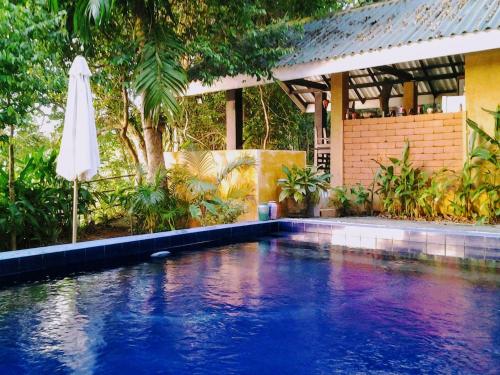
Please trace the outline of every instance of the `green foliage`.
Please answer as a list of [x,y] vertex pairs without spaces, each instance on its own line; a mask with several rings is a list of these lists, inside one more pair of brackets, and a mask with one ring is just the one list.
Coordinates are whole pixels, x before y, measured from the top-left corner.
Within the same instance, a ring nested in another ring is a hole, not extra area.
[[236,184],[231,179],[234,173],[243,172],[255,166],[255,160],[248,156],[242,156],[224,165],[217,165],[211,153],[206,151],[184,152],[182,156],[182,164],[173,169],[171,181],[176,194],[184,201],[188,203],[189,217],[203,225],[229,223],[234,222],[244,211],[245,207],[244,202],[247,197],[252,194],[251,187],[243,183]]
[[144,110],[146,114],[158,119],[161,113],[163,113],[171,116],[178,111],[178,107],[176,97],[180,95],[184,90],[187,84],[187,80],[186,75],[178,60],[179,56],[183,49],[175,36],[171,33],[162,30],[153,40],[146,42],[143,48],[141,60],[137,68],[137,73],[135,79],[135,86],[138,93],[143,95],[144,106]]
[[348,215],[351,211],[352,204],[351,200],[349,196],[349,189],[343,186],[339,186],[331,189],[330,201],[330,205],[334,207],[337,211],[338,216],[344,216]]
[[401,159],[393,158],[389,158],[391,164],[386,166],[375,160],[380,168],[376,175],[378,188],[376,192],[380,195],[384,208],[389,214],[406,217],[417,217],[419,213],[418,198],[421,191],[427,182],[427,176],[418,168],[414,168],[410,160],[410,146],[408,140],[403,150]]
[[246,74],[258,77],[270,77],[272,68],[283,54],[289,51],[288,45],[289,41],[288,34],[290,28],[285,18],[267,17],[267,11],[258,1],[234,1],[215,0],[194,2],[174,1],[172,9],[174,13],[181,21],[177,27],[177,32],[180,38],[185,42],[190,62],[188,70],[190,80],[201,80],[207,83],[211,83],[217,78],[224,76],[234,76],[238,74]]
[[458,182],[456,190],[455,197],[451,202],[453,208],[456,215],[469,219],[475,220],[481,223],[489,223],[496,222],[500,216],[500,188],[499,184],[500,164],[500,145],[499,141],[500,131],[500,108],[495,111],[484,110],[493,115],[495,123],[494,130],[494,134],[490,135],[480,127],[477,123],[470,119],[466,121],[472,132],[469,139],[467,158],[461,172],[458,177]]
[[370,193],[365,187],[360,184],[351,187],[339,186],[331,189],[330,199],[329,204],[335,208],[339,216],[345,216],[353,214],[362,214],[366,213],[367,206],[370,202]]
[[[70,32],[79,39],[94,55],[106,57],[105,64],[113,63],[115,78],[123,79],[129,83],[133,82],[137,94],[142,96],[145,116],[154,120],[156,126],[161,114],[169,116],[178,110],[176,97],[184,91],[187,84],[185,71],[179,62],[184,49],[173,31],[169,18],[171,12],[170,3],[162,1],[138,1],[83,0],[76,2],[60,0],[51,0],[52,9],[64,8],[69,16]],[[114,56],[108,49],[121,45],[125,50]],[[124,71],[123,66],[126,61],[134,62],[135,66],[128,66]]]
[[[198,98],[183,98],[180,103],[180,112],[174,121],[169,122],[165,137],[167,150],[173,150],[175,146],[186,149],[194,146],[199,149],[208,150],[216,150],[225,149],[226,144],[225,113],[226,98],[223,92],[219,93],[208,94]],[[314,146],[313,133],[313,119],[312,114],[302,114],[277,84],[270,84],[262,87],[264,104],[268,110],[268,115],[270,132],[267,144],[267,149],[282,150],[305,150],[308,156],[312,160]],[[265,135],[265,121],[258,88],[249,88],[244,90],[244,119],[243,136],[245,149],[258,149],[262,148]]]
[[[401,159],[391,158],[391,165],[384,165],[379,163],[380,167],[375,177],[378,188],[376,192],[381,196],[384,210],[394,216],[413,217],[422,216],[428,219],[436,219],[442,217],[457,220],[473,220],[479,223],[496,223],[500,215],[500,187],[498,181],[500,177],[500,150],[499,146],[500,124],[500,110],[487,112],[493,115],[495,121],[494,134],[490,135],[471,119],[467,119],[467,124],[471,130],[466,161],[458,173],[446,170],[441,171],[428,178],[417,168],[413,168],[409,160],[409,145],[407,141]],[[448,212],[445,207],[448,203],[451,207],[453,212]]]
[[[68,239],[71,230],[72,195],[73,191],[71,183],[57,176],[55,171],[56,159],[56,152],[46,152],[42,149],[28,156],[19,162],[17,173],[18,177],[15,182],[16,199],[13,203],[9,201],[7,185],[8,174],[5,169],[5,165],[0,165],[0,249],[4,250],[8,248],[9,235],[14,229],[17,237],[19,248],[39,246],[56,243]],[[84,187],[80,187],[79,192],[78,211],[80,215],[88,214],[94,203],[94,199],[91,193]]]
[[331,174],[319,172],[314,166],[307,166],[304,168],[300,168],[296,166],[289,168],[283,165],[282,170],[286,177],[278,180],[278,186],[280,186],[281,190],[279,197],[279,202],[283,201],[287,198],[292,198],[295,202],[299,203],[304,200],[308,202],[318,202],[322,192],[326,192],[330,187],[329,182]]
[[355,206],[358,213],[366,213],[367,207],[371,202],[370,196],[370,192],[362,185],[359,183],[349,189]]
[[[270,132],[267,144],[267,149],[290,150],[303,150],[312,156],[314,147],[313,124],[313,114],[302,114],[278,84],[269,84],[261,87],[263,94],[262,98],[268,114]],[[244,91],[244,131],[245,148],[262,148],[265,135],[265,120],[264,111],[260,97],[259,88],[249,88]]]
[[25,125],[31,117],[35,108],[48,102],[48,94],[60,81],[53,78],[61,71],[53,62],[58,52],[54,47],[62,41],[63,33],[58,31],[62,20],[62,14],[56,13],[51,17],[47,17],[47,13],[44,9],[44,3],[40,1],[25,1],[15,2],[8,0],[0,0],[0,129],[10,125],[16,126]]
[[153,182],[141,184],[127,197],[130,215],[133,217],[139,231],[152,233],[157,231],[170,230],[175,229],[177,223],[185,212],[184,206],[169,188],[166,183],[166,175],[158,172]]
[[207,152],[184,152],[182,164],[164,173],[159,173],[153,182],[140,184],[131,193],[126,193],[125,203],[129,208],[129,212],[133,219],[135,229],[141,232],[151,232],[187,227],[189,218],[202,225],[209,225],[235,222],[244,211],[244,201],[250,193],[248,186],[231,184],[229,188],[227,184],[233,173],[244,171],[256,165],[252,157],[241,157],[219,168],[215,162],[211,153]]
[[422,215],[427,218],[431,219],[435,219],[441,216],[442,214],[441,208],[446,200],[447,195],[449,194],[452,187],[455,176],[454,172],[445,170],[436,173],[431,176],[424,187],[420,191],[417,199],[417,203]]

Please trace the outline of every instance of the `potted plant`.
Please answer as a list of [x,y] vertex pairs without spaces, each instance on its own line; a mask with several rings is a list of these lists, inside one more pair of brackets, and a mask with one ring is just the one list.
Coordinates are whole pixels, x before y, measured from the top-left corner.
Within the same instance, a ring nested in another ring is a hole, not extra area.
[[316,168],[312,166],[308,166],[301,168],[294,166],[290,168],[283,166],[282,169],[286,177],[278,180],[278,184],[281,188],[281,192],[279,198],[280,203],[285,201],[288,215],[293,216],[300,216],[313,217],[315,205],[319,203],[320,194],[327,191],[330,187],[330,174],[318,172]]

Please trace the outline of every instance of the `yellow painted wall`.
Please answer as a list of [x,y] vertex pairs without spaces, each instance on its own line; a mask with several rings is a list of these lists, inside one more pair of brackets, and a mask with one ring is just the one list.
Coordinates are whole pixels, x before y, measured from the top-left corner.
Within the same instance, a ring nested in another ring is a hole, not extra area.
[[481,109],[482,108],[491,110],[495,110],[500,103],[500,49],[488,51],[468,54],[465,55],[465,89],[467,117],[473,120],[483,127],[489,134],[493,134],[494,125],[494,121],[492,116]]
[[[492,115],[482,110],[484,108],[490,110],[495,110],[500,104],[500,49],[469,54],[465,55],[465,88],[467,117],[473,120],[477,123],[490,135],[494,135],[494,119]],[[500,175],[500,170],[485,169],[481,169],[479,178],[488,176],[492,173],[496,174],[497,180]],[[480,198],[477,204],[480,206],[483,201],[488,198],[485,193]],[[469,128],[463,124],[466,129],[466,135],[470,134]],[[483,211],[488,208],[483,207]],[[481,213],[486,215],[486,212]]]
[[285,165],[289,167],[295,165],[303,168],[306,164],[306,155],[305,151],[284,151],[262,150],[258,150],[257,154],[258,156],[257,162],[258,168],[258,189],[259,193],[258,197],[259,203],[265,203],[273,200],[278,202],[280,190],[276,183],[279,178],[285,177],[282,171],[282,166]]
[[[233,184],[247,184],[251,193],[246,200],[246,208],[247,212],[239,218],[239,221],[258,220],[257,207],[259,203],[263,203],[274,200],[278,202],[279,192],[277,184],[277,180],[284,176],[281,170],[283,165],[305,167],[306,161],[306,153],[303,151],[259,150],[224,150],[224,151],[211,151],[216,164],[220,167],[237,158],[245,155],[253,157],[256,163],[255,168],[252,168],[243,173],[237,173],[233,174],[232,178],[225,188],[229,188]],[[167,168],[171,168],[172,166],[181,162],[181,152],[164,153],[165,163]],[[213,173],[218,173],[214,169]]]

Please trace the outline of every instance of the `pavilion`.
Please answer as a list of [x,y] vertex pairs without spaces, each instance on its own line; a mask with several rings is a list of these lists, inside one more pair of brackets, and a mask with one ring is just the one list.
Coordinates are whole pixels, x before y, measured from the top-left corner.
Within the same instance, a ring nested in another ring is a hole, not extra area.
[[[301,111],[315,113],[315,163],[321,168],[330,170],[333,176],[332,185],[371,183],[376,166],[373,160],[399,155],[405,141],[410,140],[412,161],[430,172],[445,167],[452,169],[460,167],[466,154],[467,132],[465,118],[470,117],[487,129],[494,120],[481,108],[496,109],[500,102],[500,0],[391,0],[349,10],[304,24],[304,36],[294,42],[294,52],[282,58],[273,71],[273,80],[259,80],[254,77],[242,75],[221,78],[211,85],[191,81],[187,93],[188,97],[225,90],[227,100],[226,111],[227,149],[242,149],[243,106],[242,89],[276,81]],[[330,111],[330,128],[326,123],[326,111]]]

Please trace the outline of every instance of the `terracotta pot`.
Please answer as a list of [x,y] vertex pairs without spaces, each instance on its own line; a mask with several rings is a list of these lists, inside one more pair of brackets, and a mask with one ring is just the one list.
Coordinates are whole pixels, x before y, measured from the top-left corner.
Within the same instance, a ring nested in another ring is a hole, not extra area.
[[289,217],[304,217],[307,209],[307,205],[305,200],[304,200],[299,203],[294,200],[295,199],[290,198],[286,198],[284,202],[285,204],[286,211],[286,215]]
[[292,217],[314,217],[319,216],[318,204],[309,200],[310,199],[305,199],[298,203],[290,197],[285,200],[286,206],[287,216]]

